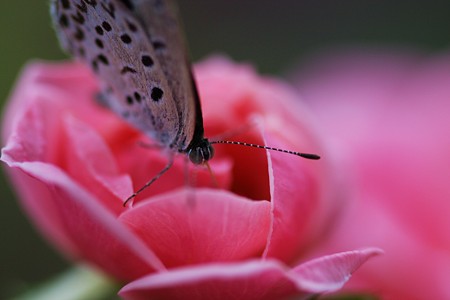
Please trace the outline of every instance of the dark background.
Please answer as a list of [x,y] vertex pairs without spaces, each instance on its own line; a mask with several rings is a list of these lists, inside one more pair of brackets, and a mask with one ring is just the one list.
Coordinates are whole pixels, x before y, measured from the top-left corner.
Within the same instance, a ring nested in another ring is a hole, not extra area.
[[[179,3],[194,62],[212,53],[226,54],[235,60],[251,62],[260,72],[283,76],[284,72],[313,54],[336,46],[357,45],[381,47],[407,47],[427,53],[448,51],[450,39],[450,1],[369,1],[363,0],[341,1],[264,0],[254,1],[220,0],[184,0]],[[47,279],[68,268],[68,264],[38,236],[33,227],[22,213],[5,178],[0,176],[0,224],[1,228],[0,263],[0,298]],[[0,0],[0,101],[5,102],[17,76],[25,63],[33,59],[59,60],[66,57],[60,50],[50,23],[47,0],[20,0],[12,1]]]

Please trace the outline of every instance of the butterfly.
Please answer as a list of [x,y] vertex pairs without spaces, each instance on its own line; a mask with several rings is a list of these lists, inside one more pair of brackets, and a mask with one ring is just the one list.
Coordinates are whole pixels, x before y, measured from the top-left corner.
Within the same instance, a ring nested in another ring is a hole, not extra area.
[[[201,105],[195,82],[191,71],[190,62],[177,10],[173,2],[169,0],[51,0],[51,13],[54,25],[61,44],[64,49],[90,66],[101,81],[101,99],[110,109],[157,142],[161,147],[171,149],[170,153],[185,153],[191,162],[197,165],[206,164],[214,155],[213,144],[221,143],[242,145],[284,152],[310,159],[319,159],[318,155],[298,152],[234,141],[210,141],[204,137],[204,131]],[[168,164],[154,177],[125,201],[124,205],[161,176],[172,166],[174,155],[170,155]]]

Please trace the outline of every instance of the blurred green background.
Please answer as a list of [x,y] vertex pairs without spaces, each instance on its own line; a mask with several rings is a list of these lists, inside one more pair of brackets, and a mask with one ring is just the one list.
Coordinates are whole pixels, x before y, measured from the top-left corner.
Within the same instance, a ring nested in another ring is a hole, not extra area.
[[[450,40],[450,1],[367,1],[363,0],[343,1],[264,0],[254,1],[220,0],[184,0],[179,2],[194,62],[212,53],[223,53],[238,61],[252,62],[261,72],[280,75],[300,61],[306,60],[308,56],[331,47],[344,45],[393,46],[407,47],[430,53],[447,51]],[[68,263],[41,239],[21,211],[6,178],[1,177],[0,184],[1,193],[0,212],[1,235],[0,258],[0,298],[14,294],[22,289],[42,281],[68,268]],[[3,106],[22,67],[32,59],[56,60],[66,58],[59,48],[51,26],[48,10],[48,0],[20,0],[12,1],[0,0],[0,99]]]

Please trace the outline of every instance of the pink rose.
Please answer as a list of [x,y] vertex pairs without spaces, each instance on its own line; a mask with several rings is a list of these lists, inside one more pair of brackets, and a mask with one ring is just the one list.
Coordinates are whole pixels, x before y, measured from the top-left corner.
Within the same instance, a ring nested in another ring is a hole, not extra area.
[[[334,218],[340,199],[335,189],[331,169],[326,161],[310,161],[286,154],[228,145],[217,145],[215,158],[210,162],[220,188],[215,188],[207,171],[202,168],[190,168],[196,189],[185,189],[184,157],[179,157],[170,171],[137,198],[133,207],[122,207],[124,199],[162,169],[168,158],[160,151],[143,148],[139,143],[148,139],[92,100],[99,86],[90,73],[83,65],[65,63],[52,65],[36,63],[26,69],[11,100],[4,119],[3,139],[7,141],[2,153],[2,160],[10,166],[9,172],[25,209],[42,232],[52,243],[70,258],[85,260],[118,279],[130,283],[120,292],[124,298],[139,299],[157,295],[161,299],[198,299],[237,296],[247,299],[268,299],[338,290],[362,263],[380,251],[373,249],[359,250],[322,257],[299,265],[295,263],[304,251],[320,238]],[[257,125],[232,139],[309,152],[326,153],[312,127],[312,121],[291,90],[285,85],[275,80],[258,77],[250,67],[236,65],[223,59],[212,59],[197,66],[196,74],[201,94],[207,137],[240,128],[255,119]]]
[[303,69],[298,81],[299,89],[318,115],[324,133],[328,135],[343,177],[343,185],[347,190],[348,203],[334,233],[313,255],[368,245],[376,245],[385,250],[385,254],[374,263],[370,262],[358,273],[348,286],[348,290],[374,293],[385,299],[450,299],[450,74],[450,55],[431,58],[412,54],[355,52],[319,58],[316,62]]

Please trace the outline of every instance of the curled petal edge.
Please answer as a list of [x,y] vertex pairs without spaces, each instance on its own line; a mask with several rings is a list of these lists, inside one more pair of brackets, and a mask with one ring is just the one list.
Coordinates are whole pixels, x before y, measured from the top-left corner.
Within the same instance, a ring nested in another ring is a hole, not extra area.
[[260,260],[253,260],[237,263],[221,263],[175,269],[165,272],[155,273],[136,280],[126,285],[119,291],[119,295],[125,299],[140,299],[156,294],[165,299],[164,296],[177,298],[188,295],[189,290],[202,291],[208,292],[213,284],[216,291],[226,287],[227,291],[234,285],[241,289],[243,284],[248,288],[239,291],[242,297],[249,297],[245,299],[256,299],[255,294],[270,298],[270,293],[277,293],[272,296],[284,296],[301,295],[332,292],[341,288],[350,278],[355,271],[370,258],[383,253],[381,249],[372,248],[344,252],[318,258],[299,265],[292,269],[274,259]]
[[353,273],[370,258],[385,253],[380,248],[365,248],[364,249],[342,252],[320,257],[306,262],[290,270],[290,275],[300,283],[302,288],[312,292],[316,292],[319,293],[327,291],[334,291],[340,289],[350,278]]

